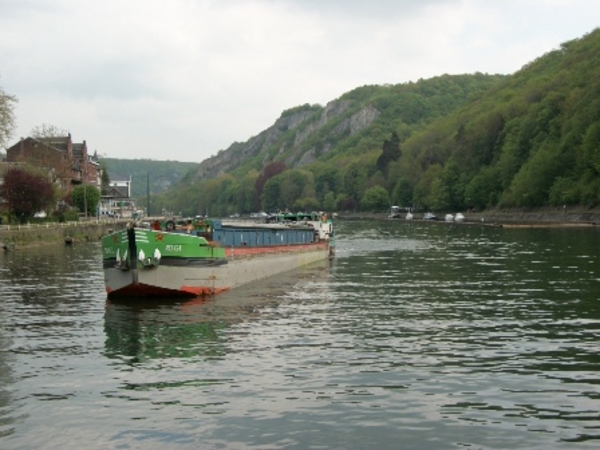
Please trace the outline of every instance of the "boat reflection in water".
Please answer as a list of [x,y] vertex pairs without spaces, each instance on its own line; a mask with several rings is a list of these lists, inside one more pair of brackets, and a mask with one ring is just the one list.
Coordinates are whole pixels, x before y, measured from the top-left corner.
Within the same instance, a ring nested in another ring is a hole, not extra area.
[[156,359],[169,358],[219,358],[228,353],[226,329],[234,325],[259,318],[263,308],[275,305],[291,290],[303,289],[303,284],[309,282],[323,282],[328,278],[331,261],[324,260],[287,273],[281,274],[240,287],[213,297],[201,297],[191,300],[185,301],[180,298],[141,299],[107,300],[105,315],[105,356],[112,359],[122,359],[126,364],[134,365]]

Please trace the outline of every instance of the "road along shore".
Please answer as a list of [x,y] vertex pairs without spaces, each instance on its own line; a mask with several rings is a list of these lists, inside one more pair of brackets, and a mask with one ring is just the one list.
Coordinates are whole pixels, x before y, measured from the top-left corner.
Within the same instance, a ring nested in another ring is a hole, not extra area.
[[[587,227],[600,226],[600,208],[585,209],[554,208],[556,209],[522,210],[491,210],[472,212],[463,212],[465,219],[461,224],[477,224],[489,226],[512,228],[524,228]],[[337,215],[340,220],[360,220],[365,219],[388,220],[396,220],[405,221],[404,216],[398,219],[388,219],[389,213],[362,213],[344,212]],[[414,213],[414,220],[423,220],[423,213]],[[439,213],[437,222],[444,222],[445,214]]]

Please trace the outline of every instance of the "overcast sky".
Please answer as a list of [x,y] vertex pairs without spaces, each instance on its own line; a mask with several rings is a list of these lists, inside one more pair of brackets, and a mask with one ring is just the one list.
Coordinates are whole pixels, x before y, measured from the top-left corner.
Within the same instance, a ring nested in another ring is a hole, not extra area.
[[110,0],[94,1],[60,0],[0,0],[0,88],[19,99],[16,111],[17,130],[11,145],[29,134],[34,127],[48,124],[70,131],[75,142],[87,141],[88,149],[108,157],[200,162],[235,142],[244,142],[273,124],[283,110],[306,103],[324,105],[356,87],[371,84],[397,84],[440,75],[478,72],[512,74],[530,61],[558,47],[561,43],[581,37],[600,25],[600,0]]

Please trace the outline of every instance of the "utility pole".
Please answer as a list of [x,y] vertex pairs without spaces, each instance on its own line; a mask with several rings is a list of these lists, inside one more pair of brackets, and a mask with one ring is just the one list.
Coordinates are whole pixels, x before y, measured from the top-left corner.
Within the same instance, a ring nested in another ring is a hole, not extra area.
[[149,171],[147,174],[147,205],[146,212],[147,216],[150,216],[150,184]]

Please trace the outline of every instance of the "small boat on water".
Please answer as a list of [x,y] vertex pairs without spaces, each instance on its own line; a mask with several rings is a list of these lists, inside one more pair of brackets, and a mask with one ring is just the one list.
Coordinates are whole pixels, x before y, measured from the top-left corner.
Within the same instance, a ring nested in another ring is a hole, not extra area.
[[465,220],[465,216],[461,213],[456,213],[454,217],[454,221],[459,222],[461,222]]
[[454,220],[454,215],[449,213],[445,215],[445,221],[448,222],[453,222]]
[[388,218],[393,219],[397,219],[401,217],[400,207],[398,206],[392,206],[390,210],[390,214],[389,214]]
[[412,213],[411,212],[407,212],[406,217],[405,215],[405,220],[413,220],[414,217]]
[[432,221],[437,220],[437,218],[434,213],[428,212],[424,214],[423,219],[423,220],[428,221]]
[[303,265],[333,257],[334,253],[333,224],[326,216],[318,213],[279,214],[269,218],[270,222],[208,220],[204,219],[188,220],[184,227],[177,227],[174,221],[155,221],[150,228],[130,224],[125,228],[102,237],[103,266],[106,290],[109,297],[197,296],[216,294],[275,274],[294,269]]

